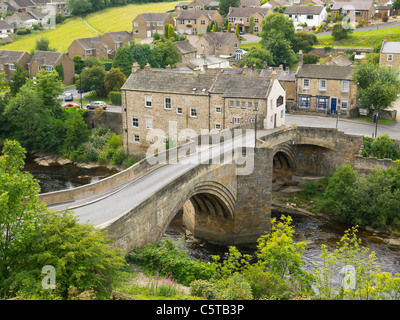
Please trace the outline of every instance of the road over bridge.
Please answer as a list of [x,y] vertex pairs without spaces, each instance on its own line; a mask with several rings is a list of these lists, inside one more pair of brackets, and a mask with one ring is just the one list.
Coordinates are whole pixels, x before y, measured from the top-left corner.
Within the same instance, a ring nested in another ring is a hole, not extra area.
[[272,182],[274,175],[284,175],[288,179],[295,175],[327,175],[344,163],[354,164],[361,152],[362,136],[348,135],[335,129],[299,127],[293,126],[279,129],[257,131],[257,147],[254,148],[254,130],[240,131],[242,135],[214,135],[212,139],[198,138],[176,148],[154,155],[115,175],[83,187],[39,195],[50,209],[58,210],[69,209],[74,211],[81,223],[90,223],[103,230],[111,236],[116,246],[127,250],[151,242],[160,240],[167,227],[179,210],[183,210],[184,225],[197,237],[220,244],[241,245],[255,243],[259,236],[269,231],[271,206]]

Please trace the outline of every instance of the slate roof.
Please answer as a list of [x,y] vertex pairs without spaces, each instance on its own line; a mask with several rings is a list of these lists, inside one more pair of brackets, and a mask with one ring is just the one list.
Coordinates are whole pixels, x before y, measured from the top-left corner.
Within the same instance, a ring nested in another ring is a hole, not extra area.
[[338,10],[344,8],[347,10],[356,10],[365,11],[370,9],[373,3],[372,1],[353,1],[349,2],[335,2],[332,7],[331,10]]
[[10,24],[3,20],[0,20],[0,29],[13,29],[13,28]]
[[327,79],[352,80],[352,73],[354,69],[353,67],[349,66],[325,65],[316,65],[306,64],[301,67],[298,71],[296,77],[299,78],[308,78]]
[[36,51],[34,55],[32,57],[29,63],[30,64],[35,60],[41,65],[52,66],[56,65],[57,61],[57,60],[64,54],[60,52],[42,51]]
[[210,32],[212,33],[207,33],[202,36],[202,38],[206,39],[208,43],[213,44],[226,44],[230,42],[232,38],[234,38],[237,36],[233,33],[215,32]]
[[232,7],[230,11],[227,16],[228,17],[250,17],[257,13],[264,17],[273,12],[273,11],[268,8],[260,8],[262,7],[257,8],[253,8],[249,7],[243,8]]
[[217,13],[217,10],[187,10],[189,11],[184,11],[179,14],[176,19],[177,20],[195,20],[199,18],[204,15],[205,16],[209,19],[212,20],[213,16]]
[[400,53],[400,41],[386,41],[385,43],[384,41],[382,48],[381,53]]
[[353,65],[353,62],[345,57],[340,55],[334,58],[333,58],[331,62],[327,61],[324,65],[328,65],[333,64],[340,66],[349,66]]
[[286,14],[295,14],[306,15],[304,14],[313,15],[320,15],[324,8],[323,6],[290,6],[286,8],[285,13]]
[[103,41],[100,37],[91,37],[87,38],[82,38],[76,39],[81,45],[83,48],[87,49],[91,49],[96,48],[99,43],[101,43],[106,47],[108,47]]
[[18,62],[22,56],[26,53],[25,51],[21,51],[5,50],[0,50],[0,60],[5,64],[13,64],[14,62]]
[[[280,70],[278,70],[276,71],[277,75],[277,79],[280,81],[295,81],[295,74],[297,73],[290,71],[291,72]],[[272,73],[272,70],[266,69],[262,69],[260,72],[260,76],[263,77],[270,77]]]
[[197,75],[191,72],[174,69],[167,70],[163,69],[153,69],[143,69],[139,70],[135,73],[131,74],[123,86],[121,90],[131,90],[149,92],[167,92],[169,93],[196,94],[206,95],[210,93],[215,93],[222,94],[223,97],[232,98],[266,98],[270,90],[271,80],[266,78],[262,79],[257,76],[252,76],[240,74],[210,73],[201,73]]
[[133,38],[131,34],[129,32],[125,31],[119,31],[115,32],[108,32],[103,35],[108,35],[110,38],[116,42],[123,41],[127,36],[130,40],[131,39]]
[[171,14],[167,13],[143,13],[139,15],[145,20],[150,22],[161,21],[165,21],[168,17]]
[[189,41],[183,40],[185,41],[180,41],[174,42],[177,50],[182,53],[184,54],[186,53],[195,52],[196,50],[196,48],[195,47],[191,45]]

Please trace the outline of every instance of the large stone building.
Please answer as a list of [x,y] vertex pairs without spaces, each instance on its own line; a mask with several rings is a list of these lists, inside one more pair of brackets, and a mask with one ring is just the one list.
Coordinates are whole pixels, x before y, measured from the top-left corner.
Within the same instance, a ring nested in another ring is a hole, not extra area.
[[303,111],[309,113],[329,113],[334,114],[338,112],[349,117],[356,115],[358,110],[358,105],[356,95],[357,85],[352,79],[352,75],[354,67],[350,66],[326,65],[310,65],[312,64],[303,65],[302,60],[302,54],[300,51],[299,56],[299,67],[296,74],[296,90],[297,102],[294,108],[298,111]]
[[133,27],[132,34],[134,38],[148,38],[152,37],[156,32],[163,35],[165,25],[168,24],[175,25],[174,19],[170,13],[142,13],[135,17],[135,18],[132,22]]
[[380,60],[379,62],[380,66],[384,66],[392,68],[400,71],[400,41],[384,41],[381,48],[380,55]]
[[205,34],[207,31],[207,26],[210,26],[212,21],[216,22],[218,26],[222,26],[223,18],[220,13],[216,10],[190,10],[188,11],[183,11],[177,16],[176,21],[176,31],[180,34]]
[[256,115],[255,106],[257,110],[257,124],[260,120],[265,128],[279,127],[284,124],[285,116],[285,91],[275,76],[269,78],[260,76],[258,71],[243,69],[224,69],[204,72],[190,71],[151,69],[141,69],[134,66],[130,76],[122,88],[122,100],[125,150],[130,154],[142,156],[152,144],[160,139],[152,140],[151,134],[163,132],[162,142],[166,143],[167,139],[172,139],[175,144],[181,142],[171,138],[169,134],[172,123],[178,133],[188,130],[192,133],[200,134],[202,129],[207,130],[221,130],[255,122]]

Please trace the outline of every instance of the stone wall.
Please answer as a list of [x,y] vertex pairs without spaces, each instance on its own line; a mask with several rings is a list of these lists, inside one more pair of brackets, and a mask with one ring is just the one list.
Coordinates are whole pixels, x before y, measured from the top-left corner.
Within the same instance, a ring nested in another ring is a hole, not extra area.
[[122,113],[116,112],[106,112],[102,113],[100,117],[95,116],[95,114],[94,110],[88,110],[88,111],[85,115],[84,119],[89,129],[97,128],[101,126],[105,126],[110,127],[111,131],[121,136],[123,132],[122,127]]
[[366,157],[358,156],[353,166],[360,174],[364,173],[366,174],[370,173],[373,169],[378,168],[382,169],[383,170],[387,170],[391,167],[392,161],[391,159],[379,159],[375,157]]

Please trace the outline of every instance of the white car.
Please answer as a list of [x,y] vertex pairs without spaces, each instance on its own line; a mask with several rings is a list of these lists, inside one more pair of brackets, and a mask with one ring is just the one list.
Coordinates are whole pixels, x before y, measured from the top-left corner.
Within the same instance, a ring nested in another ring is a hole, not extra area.
[[97,109],[95,108],[102,107],[104,111],[107,107],[106,103],[102,101],[94,101],[92,102],[87,105],[87,109]]

